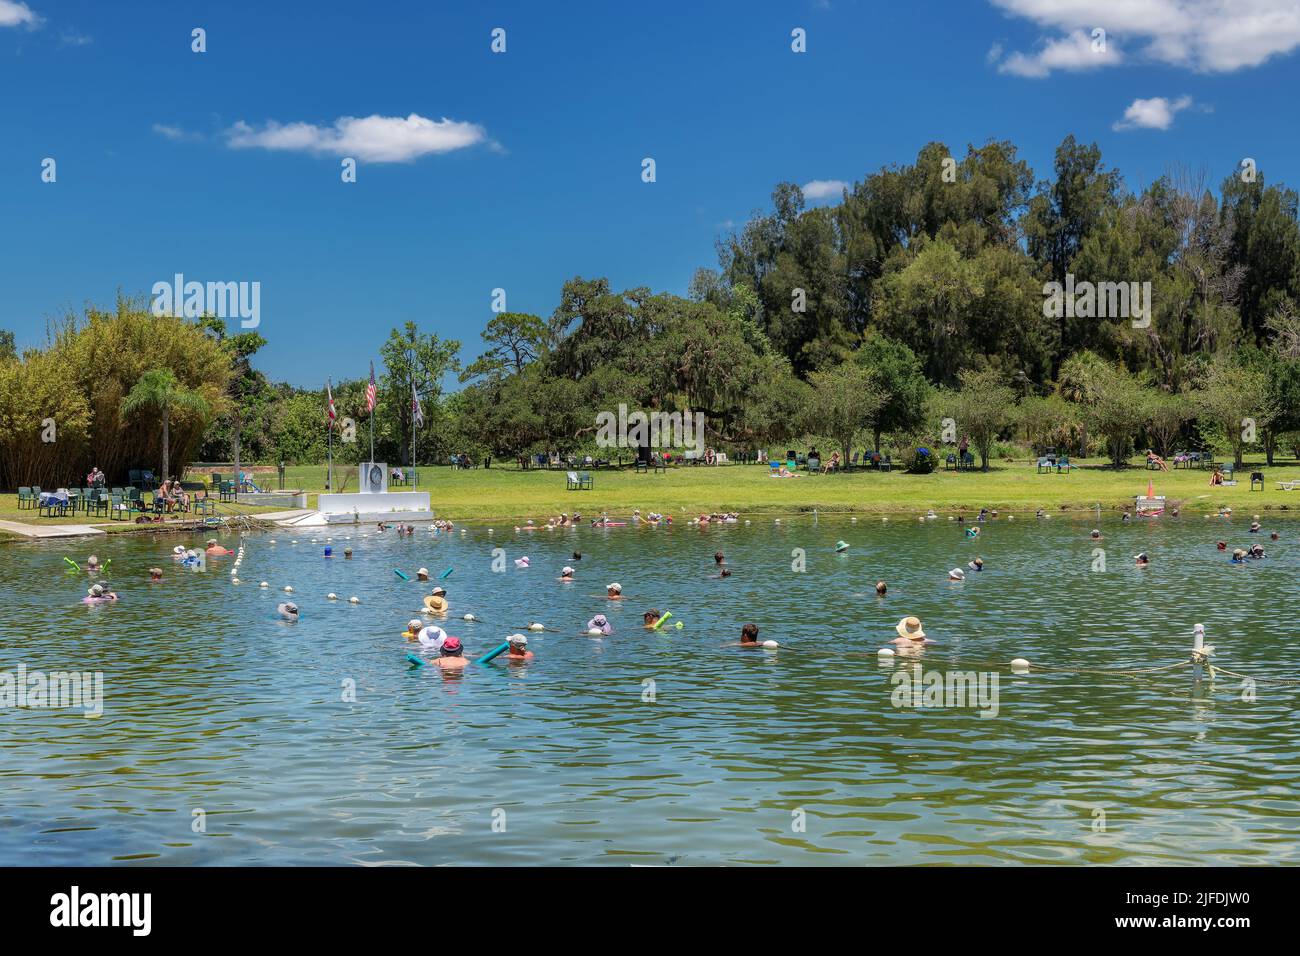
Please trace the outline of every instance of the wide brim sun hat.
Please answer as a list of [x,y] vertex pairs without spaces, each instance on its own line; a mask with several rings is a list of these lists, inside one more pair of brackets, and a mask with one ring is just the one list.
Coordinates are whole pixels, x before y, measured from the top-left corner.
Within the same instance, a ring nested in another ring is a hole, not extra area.
[[[908,638],[926,638],[920,619],[913,616],[909,616],[900,620],[896,626],[896,630],[899,635]],[[912,626],[914,622],[914,629]]]

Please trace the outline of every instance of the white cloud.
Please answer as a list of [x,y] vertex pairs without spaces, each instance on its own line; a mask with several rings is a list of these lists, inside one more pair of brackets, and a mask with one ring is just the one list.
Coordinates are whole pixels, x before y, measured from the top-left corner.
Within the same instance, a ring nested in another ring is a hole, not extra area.
[[413,113],[405,118],[373,115],[368,117],[341,117],[330,126],[320,126],[303,122],[281,124],[271,120],[259,130],[240,120],[226,132],[228,145],[232,148],[252,148],[332,154],[375,163],[408,162],[425,155],[445,153],[482,143],[488,138],[480,125],[446,119],[434,121]]
[[84,46],[93,43],[93,37],[86,35],[74,33],[65,33],[60,38],[60,44],[64,46]]
[[10,27],[25,26],[29,28],[35,28],[43,24],[43,19],[33,11],[24,3],[17,0],[0,0],[0,27]]
[[[1228,72],[1259,65],[1274,56],[1287,54],[1300,46],[1300,3],[1295,0],[990,0],[1009,14],[1030,20],[1042,28],[1066,33],[1048,44],[1066,44],[1078,30],[1090,35],[1094,28],[1106,29],[1109,44],[1112,38],[1121,39],[1128,51],[1138,57],[1207,73]],[[1013,54],[1019,64],[1039,60],[1041,54]],[[1069,57],[1061,66],[1040,60],[1039,67],[1046,71],[1069,67]],[[1121,62],[1117,58],[1102,65]],[[1020,75],[1047,75],[1040,72]]]
[[154,132],[170,140],[177,141],[191,141],[203,138],[198,134],[189,132],[178,126],[155,123],[152,127]]
[[1027,77],[1039,78],[1048,76],[1053,70],[1079,71],[1115,65],[1123,59],[1117,46],[1107,37],[1104,43],[1094,40],[1090,31],[1076,30],[1066,36],[1046,42],[1040,50],[1032,55],[1014,51],[998,67],[1001,72]]
[[846,182],[837,180],[812,180],[801,187],[805,199],[815,201],[831,199],[836,200],[840,199],[843,191],[849,186]]
[[1139,129],[1153,129],[1166,130],[1172,125],[1175,114],[1192,106],[1192,98],[1187,95],[1172,101],[1163,97],[1155,97],[1147,99],[1137,99],[1125,110],[1124,117],[1113,125],[1114,130]]

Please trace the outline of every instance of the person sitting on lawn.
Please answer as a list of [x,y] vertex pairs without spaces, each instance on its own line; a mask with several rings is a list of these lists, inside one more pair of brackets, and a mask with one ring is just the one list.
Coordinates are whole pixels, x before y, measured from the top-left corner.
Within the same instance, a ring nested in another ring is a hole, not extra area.
[[1224,479],[1220,466],[1215,466],[1209,482],[1210,486],[1222,486]]
[[841,457],[839,451],[835,451],[827,462],[823,464],[822,473],[826,474],[838,469]]

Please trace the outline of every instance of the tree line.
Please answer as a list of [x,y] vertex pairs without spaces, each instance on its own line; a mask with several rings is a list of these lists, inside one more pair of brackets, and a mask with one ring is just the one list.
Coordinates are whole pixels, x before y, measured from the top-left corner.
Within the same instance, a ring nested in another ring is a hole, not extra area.
[[[481,355],[464,365],[460,344],[406,323],[381,344],[380,404],[375,417],[376,456],[394,463],[422,462],[445,461],[453,452],[508,460],[540,452],[596,453],[597,413],[617,408],[704,413],[708,444],[731,453],[818,440],[849,454],[860,445],[890,453],[917,471],[930,465],[917,451],[965,436],[986,465],[1001,452],[1059,448],[1121,464],[1143,444],[1165,455],[1179,447],[1214,448],[1240,458],[1250,448],[1293,450],[1300,420],[1300,237],[1297,194],[1251,165],[1230,172],[1213,191],[1206,175],[1178,168],[1134,193],[1097,149],[1068,137],[1057,149],[1051,174],[1040,181],[1010,142],[990,142],[957,156],[941,143],[927,144],[910,164],[886,166],[846,188],[839,202],[808,207],[797,184],[778,184],[766,209],[717,241],[718,266],[697,270],[684,297],[638,287],[616,292],[606,278],[571,278],[550,317],[505,312],[487,322]],[[321,462],[326,456],[325,383],[306,389],[269,381],[253,362],[264,340],[253,332],[228,337],[218,320],[154,320],[141,305],[123,301],[115,314],[64,320],[46,349],[15,355],[11,336],[0,336],[0,483],[45,479],[65,461],[135,468],[162,449],[138,416],[123,413],[121,401],[146,370],[165,367],[207,403],[178,408],[171,445],[181,460]],[[337,461],[356,462],[369,452],[364,377],[335,382]],[[68,423],[69,446],[37,449],[32,428],[55,405]],[[186,343],[186,353],[155,348],[158,339]],[[414,427],[411,395],[419,397],[425,423]],[[113,328],[122,348],[96,349]],[[343,418],[363,430],[344,440]],[[165,321],[188,331],[150,332]],[[119,446],[103,435],[133,436]]]

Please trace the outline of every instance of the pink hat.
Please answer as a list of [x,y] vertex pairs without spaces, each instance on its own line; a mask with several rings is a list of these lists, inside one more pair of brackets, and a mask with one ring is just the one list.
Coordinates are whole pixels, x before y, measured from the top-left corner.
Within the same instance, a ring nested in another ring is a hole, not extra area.
[[462,649],[462,645],[459,639],[455,637],[449,636],[443,643],[441,649],[445,652],[454,653]]

